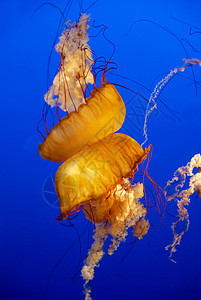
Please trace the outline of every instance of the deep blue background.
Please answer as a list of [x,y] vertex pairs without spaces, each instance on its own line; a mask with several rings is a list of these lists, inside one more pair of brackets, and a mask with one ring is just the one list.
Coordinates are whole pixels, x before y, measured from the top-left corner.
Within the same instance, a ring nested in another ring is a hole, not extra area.
[[[1,87],[1,188],[0,231],[1,235],[0,258],[0,299],[6,300],[17,299],[43,299],[48,278],[50,278],[47,293],[47,299],[83,299],[82,290],[82,280],[79,274],[72,280],[77,265],[86,255],[88,244],[88,238],[92,233],[87,230],[82,237],[82,229],[87,225],[85,218],[79,217],[74,223],[80,234],[81,244],[81,256],[78,241],[72,245],[77,238],[75,229],[61,226],[54,218],[59,215],[59,209],[49,205],[43,195],[44,184],[49,177],[56,172],[58,165],[40,158],[36,149],[41,138],[36,129],[37,122],[40,118],[43,105],[43,96],[46,92],[48,56],[55,36],[60,16],[57,10],[45,5],[32,17],[34,11],[43,1],[0,1],[1,17],[0,79]],[[168,260],[168,253],[164,248],[172,239],[170,225],[173,219],[168,215],[151,238],[151,233],[157,225],[158,219],[152,216],[152,227],[148,235],[136,245],[123,263],[120,262],[130,247],[131,236],[112,257],[105,256],[95,274],[95,278],[92,284],[92,295],[94,300],[105,299],[149,299],[196,300],[201,299],[201,242],[200,238],[201,220],[201,200],[193,196],[189,209],[191,222],[189,231],[185,235],[174,257],[176,264]],[[136,81],[153,90],[155,83],[160,79],[159,75],[168,72],[175,67],[182,65],[182,59],[186,57],[184,50],[176,38],[166,31],[150,23],[138,21],[129,32],[132,22],[141,19],[147,19],[167,27],[180,38],[186,38],[193,45],[194,50],[183,40],[190,57],[201,58],[201,29],[195,28],[196,34],[189,35],[190,27],[171,18],[171,14],[178,19],[201,28],[200,12],[201,2],[192,0],[146,1],[136,1],[100,0],[89,11],[99,24],[104,24],[108,27],[107,36],[115,44],[116,50],[113,60],[119,65],[118,74]],[[148,173],[163,187],[178,167],[187,163],[193,155],[200,152],[201,146],[201,90],[198,85],[197,97],[192,78],[192,72],[188,70],[181,75],[187,75],[190,79],[179,76],[169,84],[161,96],[162,100],[178,113],[173,115],[160,103],[160,108],[167,116],[161,113],[153,114],[148,130],[149,140],[154,150]],[[142,142],[142,110],[137,111],[136,103],[140,100],[136,97],[128,107],[128,118],[122,130]],[[102,37],[90,40],[92,48],[100,55],[109,56],[112,50]],[[140,92],[148,97],[148,93],[134,82],[111,75],[110,80]],[[74,1],[68,16],[73,20],[78,18],[80,10],[78,1]],[[133,93],[118,89],[127,104],[131,98]],[[201,69],[194,67],[197,81],[201,80]],[[55,71],[58,56],[54,55],[51,67]],[[66,251],[68,252],[54,270],[52,269]],[[64,7],[67,1],[57,1],[57,5]],[[84,8],[90,6],[91,1],[83,1]],[[131,115],[133,106],[139,116]]]

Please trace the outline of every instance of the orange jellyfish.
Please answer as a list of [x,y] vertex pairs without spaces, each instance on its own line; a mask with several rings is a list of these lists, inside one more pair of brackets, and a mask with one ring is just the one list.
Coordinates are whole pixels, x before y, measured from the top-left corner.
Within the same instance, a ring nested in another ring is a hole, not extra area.
[[[51,107],[56,106],[56,110],[59,121],[52,129],[51,132],[47,129],[46,120],[44,119],[48,135],[44,140],[44,142],[39,144],[39,153],[41,157],[57,162],[62,162],[81,150],[86,144],[91,144],[111,133],[120,129],[124,121],[126,112],[124,103],[116,88],[113,85],[106,82],[105,76],[109,62],[102,62],[102,58],[93,60],[92,55],[92,51],[87,43],[88,39],[89,18],[86,14],[82,14],[78,22],[74,23],[63,32],[59,42],[56,46],[57,52],[61,55],[59,71],[55,77],[52,85],[45,96],[45,100]],[[103,70],[103,74],[101,78],[101,86],[96,88],[96,78],[101,67]],[[61,119],[59,115],[59,107],[68,114]],[[91,92],[87,84],[93,84],[94,88]],[[86,95],[86,90],[90,95],[87,99]]]
[[96,224],[96,228],[94,232],[94,242],[88,253],[88,256],[82,269],[82,276],[85,281],[84,285],[85,289],[86,299],[90,299],[90,286],[87,284],[94,278],[94,269],[99,263],[104,253],[103,250],[104,242],[109,235],[113,238],[108,250],[108,254],[112,255],[119,245],[126,237],[128,228],[133,227],[134,235],[140,239],[147,233],[149,226],[148,220],[144,220],[147,212],[146,209],[139,200],[143,197],[143,184],[138,183],[132,186],[129,178],[134,176],[134,171],[138,166],[146,157],[149,150],[147,149],[143,150],[141,146],[133,139],[126,135],[118,133],[113,133],[92,144],[84,147],[77,153],[63,163],[59,168],[56,174],[55,181],[56,192],[60,201],[61,215],[63,219],[68,218],[71,213],[81,207],[85,214],[88,220]]
[[[88,220],[95,224],[94,235],[94,241],[89,251],[81,272],[85,282],[84,287],[85,299],[91,299],[90,281],[94,278],[94,270],[98,265],[104,254],[103,246],[106,239],[111,235],[111,243],[107,251],[110,256],[126,238],[129,228],[133,228],[133,235],[139,239],[146,234],[149,228],[149,223],[147,219],[147,209],[140,200],[144,195],[144,183],[134,183],[134,177],[139,165],[149,156],[150,147],[144,149],[132,138],[124,134],[116,133],[121,127],[125,119],[126,111],[124,103],[115,86],[106,81],[105,74],[110,69],[109,62],[97,57],[93,58],[93,53],[88,44],[88,24],[89,18],[86,14],[82,14],[79,20],[65,29],[56,48],[61,57],[59,72],[55,77],[52,85],[45,96],[45,100],[51,107],[55,106],[58,119],[58,123],[54,125],[51,131],[47,128],[47,123],[43,114],[43,117],[48,134],[43,143],[39,144],[39,153],[41,157],[57,162],[63,162],[56,173],[55,182],[56,192],[60,202],[61,219],[68,219],[74,212],[82,210]],[[101,86],[97,87],[96,79],[101,69],[102,73],[101,80]],[[59,109],[66,112],[67,116],[60,118]],[[89,85],[94,84],[94,89],[90,92]],[[98,62],[101,66],[96,67]],[[86,92],[90,94],[87,98]]]

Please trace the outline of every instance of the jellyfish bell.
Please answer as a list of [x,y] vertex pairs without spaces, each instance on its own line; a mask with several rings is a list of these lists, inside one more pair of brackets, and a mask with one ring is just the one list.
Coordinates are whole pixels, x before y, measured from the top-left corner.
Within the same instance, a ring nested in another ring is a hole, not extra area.
[[62,162],[81,150],[85,145],[93,143],[111,133],[115,132],[120,129],[124,121],[126,112],[125,105],[116,88],[111,84],[107,83],[102,86],[92,91],[90,97],[86,99],[86,104],[81,104],[77,111],[70,112],[68,116],[64,118],[54,126],[52,130],[43,143],[39,144],[39,153],[41,157],[57,162]]
[[[114,201],[111,197],[105,200],[118,184],[122,183],[123,179],[132,176],[132,173],[147,155],[147,149],[144,150],[134,139],[126,135],[118,133],[113,133],[91,145],[87,145],[81,150],[63,163],[59,168],[56,174],[55,181],[56,192],[60,201],[61,215],[65,219],[68,215],[68,213],[76,209],[81,205],[87,205],[90,201],[94,201],[97,203],[91,206],[94,213],[95,222],[105,221],[105,219],[109,217],[104,215],[103,210],[99,215],[98,210],[100,201],[100,209],[104,210],[106,205],[112,206]],[[71,198],[71,192],[69,195],[69,190],[77,191],[77,195]],[[106,203],[104,206],[104,200]]]

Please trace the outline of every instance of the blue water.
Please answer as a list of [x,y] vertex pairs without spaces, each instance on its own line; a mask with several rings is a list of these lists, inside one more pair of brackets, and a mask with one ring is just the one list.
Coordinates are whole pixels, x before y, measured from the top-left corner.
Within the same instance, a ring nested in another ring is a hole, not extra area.
[[[0,1],[1,17],[0,79],[1,87],[1,213],[0,280],[0,300],[22,299],[46,299],[65,299],[72,300],[83,299],[82,288],[83,283],[79,271],[86,254],[92,231],[89,227],[83,232],[87,223],[84,217],[80,216],[73,221],[74,227],[62,227],[55,219],[59,214],[58,202],[54,203],[43,191],[52,188],[51,179],[59,166],[55,163],[43,160],[38,154],[37,147],[42,140],[36,129],[37,124],[40,118],[44,101],[43,96],[47,90],[47,70],[48,58],[56,33],[60,17],[58,9],[47,5],[43,6],[33,15],[34,11],[44,2],[40,0],[34,1]],[[133,80],[152,90],[163,74],[183,64],[182,59],[187,57],[183,44],[190,57],[201,58],[201,23],[200,18],[201,2],[188,0],[152,1],[133,1],[103,0],[98,2],[88,10],[98,24],[105,24],[108,28],[106,35],[115,45],[115,53],[112,59],[119,65],[116,74],[129,78],[125,79],[111,74],[107,79],[139,92],[146,97],[150,95],[142,86],[135,84]],[[171,299],[196,300],[201,299],[201,245],[200,240],[201,218],[201,199],[193,195],[189,208],[190,226],[174,256],[175,264],[168,259],[169,254],[164,247],[172,241],[171,223],[174,219],[169,215],[177,213],[171,205],[162,223],[157,226],[161,216],[151,215],[151,228],[149,233],[131,249],[133,239],[131,235],[112,257],[105,255],[91,285],[93,300],[119,299],[134,300],[143,299],[166,300]],[[199,153],[201,148],[201,89],[193,78],[192,69],[181,74],[187,77],[178,76],[172,80],[163,92],[161,98],[168,108],[159,102],[160,111],[153,113],[149,123],[148,132],[149,141],[153,146],[153,156],[149,166],[149,174],[163,187],[178,167],[186,164],[194,154]],[[122,130],[142,143],[142,129],[145,103],[127,90],[118,88],[128,107],[127,118]],[[90,40],[91,47],[100,55],[109,57],[113,49],[101,35]],[[68,16],[71,20],[77,19],[81,10],[78,1],[73,1]],[[51,64],[51,77],[56,70],[58,57],[54,52]],[[201,68],[195,65],[194,70],[196,81],[201,80]],[[67,1],[54,1],[57,5],[64,8]],[[81,1],[84,9],[91,5],[91,1]],[[147,21],[140,21],[130,25],[137,20],[147,20],[157,23],[164,28]]]

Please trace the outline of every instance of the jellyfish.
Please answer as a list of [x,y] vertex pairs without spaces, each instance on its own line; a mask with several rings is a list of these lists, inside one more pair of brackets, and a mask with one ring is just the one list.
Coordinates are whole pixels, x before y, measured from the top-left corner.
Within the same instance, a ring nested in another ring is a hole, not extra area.
[[[82,269],[82,276],[85,281],[84,285],[85,289],[86,299],[90,299],[90,291],[88,283],[94,278],[94,268],[97,266],[104,254],[103,250],[104,242],[108,236],[112,236],[112,241],[107,253],[112,255],[122,241],[124,241],[127,234],[128,229],[135,226],[139,221],[146,216],[146,209],[139,200],[143,197],[143,183],[138,183],[132,186],[128,178],[133,177],[133,172],[144,159],[145,161],[149,148],[144,150],[134,139],[124,134],[116,133],[112,133],[91,145],[87,145],[80,151],[64,162],[59,168],[56,174],[55,181],[56,192],[60,201],[61,215],[62,219],[68,218],[70,213],[80,208],[83,210],[87,219],[95,224],[96,228],[94,232],[94,242],[88,253],[88,256]],[[141,238],[144,233],[144,229],[147,225],[139,227],[135,231],[135,235]]]
[[[57,52],[61,55],[59,72],[55,76],[53,83],[49,90],[45,96],[45,101],[52,107],[56,106],[59,121],[48,134],[43,143],[39,143],[39,154],[43,158],[57,162],[62,162],[81,150],[84,145],[93,143],[107,135],[120,129],[124,121],[126,112],[124,103],[115,86],[104,81],[107,64],[103,67],[105,68],[101,80],[102,86],[96,88],[95,81],[96,76],[95,71],[95,64],[92,57],[92,51],[87,43],[88,40],[89,18],[85,13],[79,17],[79,22],[75,22],[65,29],[60,38],[59,42],[56,46]],[[89,83],[94,83],[95,90],[90,91],[90,95],[87,99],[85,90]],[[60,119],[58,112],[58,107],[67,112],[67,117]],[[91,72],[93,65],[93,74]]]

